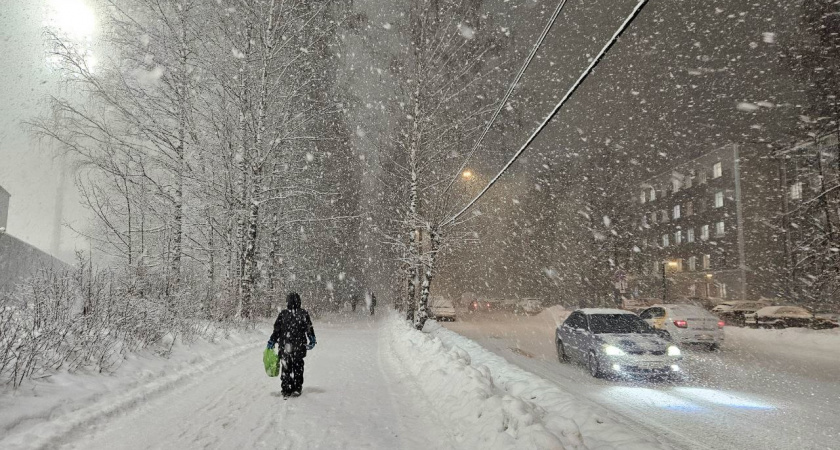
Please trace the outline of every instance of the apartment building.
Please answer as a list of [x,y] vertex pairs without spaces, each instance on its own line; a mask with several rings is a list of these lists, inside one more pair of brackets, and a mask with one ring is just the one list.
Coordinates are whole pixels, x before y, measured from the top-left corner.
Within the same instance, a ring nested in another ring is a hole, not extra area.
[[781,216],[780,187],[777,166],[766,149],[760,147],[748,149],[732,144],[712,151],[641,182],[634,198],[635,257],[633,267],[636,293],[642,297],[674,299],[681,297],[698,297],[710,299],[778,298],[782,287],[778,281],[778,273],[783,263],[784,247],[776,224]]

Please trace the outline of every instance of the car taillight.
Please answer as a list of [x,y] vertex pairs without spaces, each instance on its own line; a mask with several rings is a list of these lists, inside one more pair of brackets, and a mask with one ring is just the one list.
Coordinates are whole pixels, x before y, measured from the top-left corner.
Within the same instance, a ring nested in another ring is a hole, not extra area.
[[725,325],[725,322],[721,320],[722,321],[718,321],[718,327],[719,329],[723,329]]
[[489,308],[491,306],[490,303],[488,303],[485,305]]
[[673,322],[676,327],[681,328],[687,328],[687,321],[685,320],[676,320]]

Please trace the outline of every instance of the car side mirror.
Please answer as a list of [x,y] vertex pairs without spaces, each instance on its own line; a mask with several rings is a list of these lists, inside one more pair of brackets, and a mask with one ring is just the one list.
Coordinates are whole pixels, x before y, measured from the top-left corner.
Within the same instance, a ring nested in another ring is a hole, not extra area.
[[656,330],[656,334],[660,337],[666,340],[671,340],[671,336],[669,332],[666,330]]

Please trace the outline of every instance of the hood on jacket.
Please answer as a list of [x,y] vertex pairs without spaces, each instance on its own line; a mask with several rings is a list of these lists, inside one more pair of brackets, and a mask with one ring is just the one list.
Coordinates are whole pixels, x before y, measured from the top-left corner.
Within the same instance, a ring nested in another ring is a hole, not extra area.
[[287,296],[287,309],[292,310],[301,309],[301,299],[298,293],[294,292],[290,292]]

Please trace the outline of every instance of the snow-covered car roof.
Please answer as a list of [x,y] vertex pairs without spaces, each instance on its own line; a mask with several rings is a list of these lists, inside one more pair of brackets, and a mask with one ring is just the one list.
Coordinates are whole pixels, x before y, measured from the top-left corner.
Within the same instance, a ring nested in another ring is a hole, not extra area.
[[756,311],[756,316],[776,316],[799,317],[804,317],[809,318],[814,316],[807,309],[797,306],[786,306],[771,306],[762,308]]
[[575,311],[580,312],[587,315],[604,314],[626,314],[635,315],[632,312],[624,310],[619,309],[599,308],[583,308]]
[[657,304],[650,307],[659,307],[671,311],[676,314],[684,314],[688,313],[695,314],[699,314],[711,316],[712,314],[705,309],[699,306],[690,304]]

